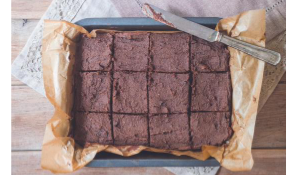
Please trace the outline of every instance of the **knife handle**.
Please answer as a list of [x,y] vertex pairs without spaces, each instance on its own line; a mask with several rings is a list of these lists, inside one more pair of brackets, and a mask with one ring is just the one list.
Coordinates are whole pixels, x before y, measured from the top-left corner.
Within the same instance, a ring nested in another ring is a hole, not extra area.
[[281,55],[277,52],[270,50],[244,42],[225,35],[223,35],[219,37],[219,42],[221,42],[227,45],[243,52],[254,57],[273,65],[277,65],[280,61],[281,59]]

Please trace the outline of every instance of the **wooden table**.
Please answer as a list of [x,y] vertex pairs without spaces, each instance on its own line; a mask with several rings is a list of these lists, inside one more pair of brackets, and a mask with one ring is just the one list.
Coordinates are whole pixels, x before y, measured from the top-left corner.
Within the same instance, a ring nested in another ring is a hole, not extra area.
[[[41,148],[46,122],[50,119],[53,113],[53,108],[47,99],[13,77],[11,83],[12,95],[12,174],[52,174],[49,172],[41,169],[40,164]],[[253,147],[253,153],[255,164],[251,172],[234,173],[221,168],[218,175],[238,174],[256,174],[265,175],[269,174],[276,175],[280,175],[285,174],[286,168],[286,83],[284,75],[277,87],[257,117]],[[52,0],[12,0],[12,62],[20,52],[37,23],[50,4]],[[84,168],[73,174],[90,174],[94,173],[101,174],[149,174],[153,175],[164,174],[164,175],[173,174],[162,168],[104,168],[98,169],[88,168]]]

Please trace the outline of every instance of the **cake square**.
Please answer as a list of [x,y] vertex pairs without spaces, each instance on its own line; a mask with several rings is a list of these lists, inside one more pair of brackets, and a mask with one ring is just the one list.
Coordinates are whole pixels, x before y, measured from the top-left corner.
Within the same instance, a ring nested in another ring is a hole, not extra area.
[[147,146],[148,144],[148,128],[147,115],[133,115],[117,114],[113,114],[113,123],[114,141],[115,145],[143,145]]
[[198,73],[194,74],[193,79],[192,91],[192,95],[191,110],[194,111],[229,111],[229,107],[231,103],[231,85],[229,73],[228,72],[226,73]]
[[190,35],[181,32],[179,33],[172,33],[167,34],[159,33],[154,33],[150,35],[151,47],[150,51],[151,55],[150,65],[153,70],[159,72],[185,72],[189,71],[189,45]]
[[107,72],[82,72],[80,73],[79,73],[77,78],[75,81],[76,86],[75,87],[76,96],[75,97],[76,111],[95,112],[109,112],[110,110],[111,85],[111,75]]
[[129,145],[136,146],[142,145],[160,149],[173,150],[183,150],[200,149],[204,145],[210,145],[219,146],[225,143],[231,136],[233,132],[231,126],[231,107],[232,93],[229,66],[230,55],[226,46],[220,43],[211,43],[182,32],[172,33],[126,32],[116,32],[112,34],[99,32],[95,38],[89,38],[85,35],[82,36],[76,57],[74,77],[74,106],[73,110],[74,116],[74,140],[82,146],[86,146],[91,143],[96,143],[108,145],[125,146]]
[[151,148],[152,147],[164,149],[179,150],[187,150],[191,148],[189,137],[188,115],[186,114],[157,114],[155,115],[150,115],[149,118],[150,143]]
[[174,74],[158,73],[149,73],[150,80],[149,85],[149,109],[150,113],[186,113],[188,109],[189,79],[189,74],[178,74],[172,73]]
[[115,34],[114,45],[114,69],[117,70],[138,71],[147,71],[148,64],[149,50],[149,34],[144,32],[143,33],[127,32],[125,33],[117,33]]
[[85,35],[82,36],[81,41],[79,47],[79,54],[77,65],[77,69],[81,70],[82,71],[89,71],[106,70],[110,70],[111,68],[111,64],[112,46],[113,38],[111,34],[107,33],[97,33],[97,36],[93,38],[90,38]]
[[205,112],[201,113],[192,113],[190,122],[191,130],[192,141],[193,145],[193,149],[199,149],[204,145],[209,145],[218,146],[223,144],[232,134],[232,130],[230,126],[230,112]]
[[76,112],[75,115],[75,126],[74,135],[75,141],[83,145],[86,143],[90,143],[109,144],[113,144],[111,122],[109,115],[104,113],[94,113]]
[[147,113],[147,84],[146,73],[142,72],[115,72],[114,75],[113,99],[113,110],[114,112],[125,113]]
[[192,37],[191,46],[191,56],[192,70],[200,72],[205,72],[224,71],[228,71],[229,67],[229,62],[230,54],[227,48],[227,46],[219,42],[209,42],[194,36]]

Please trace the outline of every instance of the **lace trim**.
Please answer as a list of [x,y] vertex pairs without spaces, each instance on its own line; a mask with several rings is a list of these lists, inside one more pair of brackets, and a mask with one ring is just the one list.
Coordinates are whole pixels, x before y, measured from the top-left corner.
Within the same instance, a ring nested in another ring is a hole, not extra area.
[[[39,92],[39,93],[44,94],[42,71],[41,58],[41,48],[43,25],[43,19],[61,20],[72,21],[86,0],[54,0],[40,21],[32,34],[29,39],[21,53],[15,61],[12,66],[12,74],[26,84]],[[267,48],[280,52],[282,56],[282,62],[275,67],[266,64],[264,75],[260,100],[259,109],[261,108],[275,88],[285,71],[286,60],[285,53],[285,31],[283,33],[267,43]],[[269,15],[277,7],[286,1],[282,0],[277,2],[272,6],[266,9]]]
[[[17,70],[22,72],[22,77],[24,78],[16,77],[22,79],[20,80],[27,84],[30,84],[35,87],[39,87],[39,86],[43,87],[42,67],[41,58],[41,49],[42,39],[43,25],[44,27],[43,21],[46,19],[71,21],[76,15],[82,5],[86,0],[54,0],[49,7],[46,12],[41,19],[31,35],[26,45],[29,45],[29,47],[25,48],[21,53],[16,60],[16,62],[22,62],[20,63],[16,63],[14,61],[13,67],[15,63],[16,65],[21,65]],[[17,76],[21,74],[16,73]],[[24,53],[27,55],[22,55]],[[42,93],[44,92],[39,92]]]
[[164,167],[169,171],[170,171],[176,175],[215,175],[219,169],[220,167],[218,166],[216,167],[184,167],[186,168],[178,167]]
[[283,0],[281,0],[277,2],[271,6],[267,8],[266,9],[266,13],[268,13],[273,10],[273,9],[285,1]]

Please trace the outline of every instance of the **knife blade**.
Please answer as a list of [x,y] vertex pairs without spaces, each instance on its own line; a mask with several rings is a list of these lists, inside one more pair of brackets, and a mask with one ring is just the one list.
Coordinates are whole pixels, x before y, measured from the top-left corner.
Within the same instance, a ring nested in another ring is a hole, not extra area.
[[159,8],[149,4],[145,3],[142,7],[142,12],[147,16],[155,20],[177,29],[193,35],[197,37],[201,38],[210,42],[214,42],[216,41],[221,42],[227,45],[243,52],[254,57],[273,65],[277,65],[280,62],[281,58],[280,54],[274,51],[266,49],[262,47],[256,46],[230,37],[222,34],[214,30],[196,23],[190,21],[181,17],[175,15]]
[[165,24],[169,26],[185,32],[193,35],[211,42],[216,41],[217,41],[217,37],[219,33],[219,32],[216,31],[198,24],[185,19],[163,10],[159,8],[152,5],[147,4],[143,4],[142,9],[143,13],[147,15],[149,17],[155,20]]

